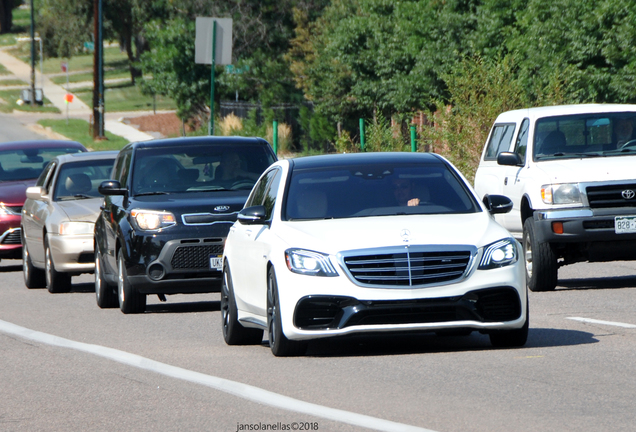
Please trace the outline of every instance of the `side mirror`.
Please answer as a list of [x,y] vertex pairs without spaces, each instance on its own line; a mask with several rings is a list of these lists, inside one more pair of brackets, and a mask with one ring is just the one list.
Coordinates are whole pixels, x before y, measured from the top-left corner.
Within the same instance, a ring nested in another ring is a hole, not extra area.
[[259,225],[267,224],[265,207],[261,205],[244,208],[244,209],[239,212],[237,219],[239,223],[247,225]]
[[41,200],[43,195],[45,194],[45,192],[41,186],[31,186],[33,187],[28,187],[26,190],[26,197],[35,200]]
[[497,162],[499,165],[512,166],[524,166],[524,163],[519,154],[512,152],[500,152],[497,157]]
[[115,195],[126,195],[128,191],[126,188],[121,188],[119,181],[113,180],[104,181],[99,185],[98,190],[99,193],[106,196]]
[[507,213],[511,211],[513,207],[513,203],[508,197],[501,195],[484,195],[483,202],[490,214],[503,214]]

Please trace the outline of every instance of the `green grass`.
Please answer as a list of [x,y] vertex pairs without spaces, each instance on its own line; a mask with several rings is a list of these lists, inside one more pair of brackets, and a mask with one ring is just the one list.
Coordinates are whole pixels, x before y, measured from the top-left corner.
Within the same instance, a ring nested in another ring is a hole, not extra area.
[[[106,110],[110,112],[147,110],[153,110],[153,97],[142,95],[138,87],[133,86],[129,83],[123,83],[106,86],[105,97],[105,102]],[[176,109],[176,105],[171,99],[158,95],[156,98],[156,110],[172,110]],[[92,88],[74,90],[73,93],[89,106],[92,106],[92,102],[93,92]]]
[[0,75],[7,75],[11,73],[1,64],[0,65]]
[[[89,72],[86,72],[74,74],[69,74],[69,83],[82,82],[93,82],[93,71]],[[104,79],[115,79],[126,78],[130,79],[130,72],[127,70],[104,70]],[[59,75],[50,77],[51,81],[58,85],[65,86],[67,81],[66,75]]]
[[44,127],[49,127],[54,131],[70,139],[81,143],[86,147],[92,150],[118,150],[128,143],[126,139],[107,132],[105,133],[108,140],[98,141],[93,140],[89,122],[79,119],[69,119],[67,125],[67,120],[54,120],[46,119],[37,122]]
[[29,112],[50,113],[60,113],[59,109],[52,105],[50,101],[45,96],[43,105],[36,104],[32,106],[28,104],[18,105],[17,101],[21,96],[21,90],[0,90],[0,97],[5,103],[0,104],[0,112],[10,113],[14,110]]
[[25,37],[27,36],[27,32],[30,27],[30,10],[17,8],[13,10],[12,19],[12,28],[11,33],[8,33],[0,35],[0,46],[10,46],[16,44],[16,38],[20,36]]
[[[43,65],[44,74],[58,73],[62,73],[61,66],[61,62],[67,62],[69,68],[69,72],[83,71],[92,72],[93,68],[94,54],[92,52],[75,56],[70,59],[54,58],[45,58]],[[125,52],[121,52],[119,46],[112,46],[104,48],[104,67],[105,71],[110,68],[128,70],[128,59]],[[26,59],[30,62],[30,52],[26,54]]]
[[4,80],[0,80],[0,86],[15,86],[20,85],[29,86],[27,85],[29,84],[22,80],[18,79],[2,79]]

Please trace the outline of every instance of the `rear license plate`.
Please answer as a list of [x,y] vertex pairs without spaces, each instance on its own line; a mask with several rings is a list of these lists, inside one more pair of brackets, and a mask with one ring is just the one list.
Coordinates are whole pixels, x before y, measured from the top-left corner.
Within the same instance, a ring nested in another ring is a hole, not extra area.
[[630,233],[636,233],[636,216],[622,216],[620,217],[615,217],[615,231],[617,234]]
[[218,271],[222,271],[223,262],[222,261],[222,255],[211,255],[210,258],[210,269],[216,270]]

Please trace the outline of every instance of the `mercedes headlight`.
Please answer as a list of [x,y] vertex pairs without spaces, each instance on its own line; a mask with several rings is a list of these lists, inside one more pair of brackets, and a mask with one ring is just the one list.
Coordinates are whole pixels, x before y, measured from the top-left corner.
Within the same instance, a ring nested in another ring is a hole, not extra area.
[[298,249],[289,249],[285,252],[286,262],[289,270],[295,273],[317,276],[329,277],[338,276],[338,274],[329,259],[328,255],[306,250]]
[[541,196],[544,203],[549,204],[581,204],[581,195],[578,183],[567,183],[565,184],[542,185],[541,190]]
[[518,261],[517,244],[515,238],[506,238],[484,247],[484,252],[479,267],[480,270],[492,269],[506,266],[514,263]]
[[131,213],[132,218],[137,226],[142,230],[154,231],[170,227],[176,225],[175,217],[171,212],[143,210],[132,210]]

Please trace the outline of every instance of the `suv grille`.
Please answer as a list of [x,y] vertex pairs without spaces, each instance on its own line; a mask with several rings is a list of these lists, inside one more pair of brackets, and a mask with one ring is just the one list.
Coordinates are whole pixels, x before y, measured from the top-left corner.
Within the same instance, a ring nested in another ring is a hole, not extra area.
[[[636,187],[636,183],[630,183],[626,184],[597,186],[591,186],[586,188],[587,195],[589,204],[591,208],[604,208],[627,207],[636,207]],[[633,198],[628,199],[622,195],[631,196]],[[628,191],[632,192],[630,195]]]
[[355,280],[359,283],[386,286],[408,286],[447,283],[460,279],[466,271],[471,260],[471,250],[420,251],[415,248],[405,248],[394,253],[349,256],[343,257],[346,267]]
[[203,269],[208,270],[210,267],[210,255],[222,255],[224,248],[222,244],[217,244],[213,245],[203,245],[181,246],[177,247],[172,257],[171,265],[173,269]]

